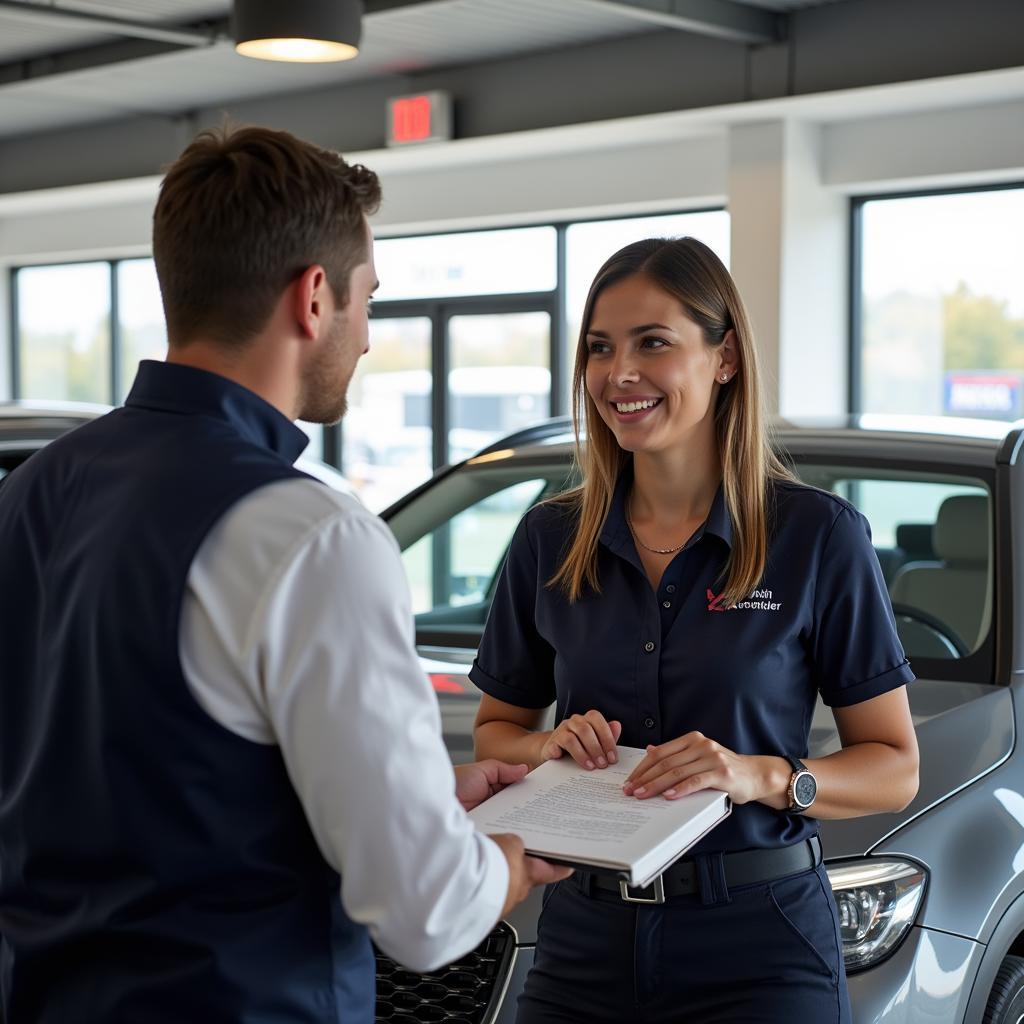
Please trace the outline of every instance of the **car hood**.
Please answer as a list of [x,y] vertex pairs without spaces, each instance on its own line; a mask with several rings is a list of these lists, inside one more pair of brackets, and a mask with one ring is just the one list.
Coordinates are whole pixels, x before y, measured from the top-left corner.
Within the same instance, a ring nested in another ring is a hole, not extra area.
[[[920,751],[920,786],[916,797],[906,809],[897,813],[821,822],[821,834],[826,859],[862,856],[923,812],[995,767],[1011,753],[1014,736],[1012,698],[1008,688],[989,685],[918,679],[907,688]],[[840,749],[840,742],[830,710],[818,703],[812,724],[809,753],[811,758],[824,756]]]

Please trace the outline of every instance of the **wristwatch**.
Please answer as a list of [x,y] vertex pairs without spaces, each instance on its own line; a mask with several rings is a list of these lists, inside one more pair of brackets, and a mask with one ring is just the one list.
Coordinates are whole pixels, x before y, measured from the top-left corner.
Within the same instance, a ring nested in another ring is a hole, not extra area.
[[810,807],[816,798],[817,784],[814,776],[800,760],[792,756],[784,755],[793,769],[787,792],[788,800],[788,811],[795,813],[802,813]]

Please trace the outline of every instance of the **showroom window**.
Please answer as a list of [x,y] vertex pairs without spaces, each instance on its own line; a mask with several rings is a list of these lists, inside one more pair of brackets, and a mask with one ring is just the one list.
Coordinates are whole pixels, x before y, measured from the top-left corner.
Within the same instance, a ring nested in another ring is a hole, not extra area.
[[[13,397],[21,399],[121,404],[128,395],[141,359],[164,359],[167,343],[161,296],[152,258],[137,259],[37,266],[16,269],[12,276]],[[323,430],[318,425],[299,423],[312,439],[305,454],[321,459],[323,451]]]
[[12,293],[14,297],[14,397],[35,400],[84,401],[107,404],[122,402],[130,388],[140,358],[163,359],[166,352],[166,336],[161,301],[152,259],[138,259],[26,267],[14,271]]
[[[458,461],[504,435],[555,414],[568,413],[572,366],[583,305],[591,280],[603,261],[622,245],[642,237],[692,234],[708,243],[729,264],[729,216],[725,210],[705,211],[376,240],[375,261],[380,283],[370,324],[370,352],[360,359],[349,392],[348,414],[340,427],[323,429],[303,423],[312,440],[308,453],[341,468],[369,508],[378,512],[447,463]],[[12,273],[14,397],[118,403],[124,401],[141,358],[163,358],[166,348],[161,301],[151,258],[19,268]]]
[[1024,418],[1024,206],[1024,186],[857,199],[853,208],[852,386],[851,409],[869,413],[962,416],[1002,420]]
[[17,270],[13,292],[17,329],[14,334],[14,395],[21,398],[109,403],[113,392],[112,286],[110,264],[93,262],[28,268]]

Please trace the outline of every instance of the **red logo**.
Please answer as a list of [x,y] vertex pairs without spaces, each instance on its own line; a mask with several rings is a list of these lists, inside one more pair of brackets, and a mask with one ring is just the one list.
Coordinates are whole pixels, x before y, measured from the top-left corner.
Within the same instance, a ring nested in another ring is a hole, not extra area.
[[715,612],[724,612],[728,610],[728,606],[723,605],[724,591],[720,595],[715,595],[711,589],[707,589],[706,594],[708,602],[708,611]]

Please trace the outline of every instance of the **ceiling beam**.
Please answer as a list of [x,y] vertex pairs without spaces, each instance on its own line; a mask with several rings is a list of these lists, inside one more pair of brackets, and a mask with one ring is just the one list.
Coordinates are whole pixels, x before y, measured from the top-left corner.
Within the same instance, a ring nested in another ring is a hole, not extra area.
[[656,25],[745,44],[763,44],[781,41],[785,38],[787,16],[758,7],[725,0],[585,0],[591,5],[629,15]]
[[66,7],[46,6],[21,0],[0,0],[0,17],[24,21],[53,27],[57,26],[187,47],[200,47],[212,45],[220,38],[215,28],[203,29],[168,26],[153,22],[143,22],[71,9]]

